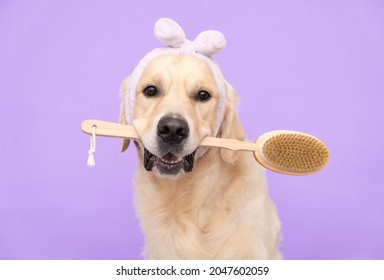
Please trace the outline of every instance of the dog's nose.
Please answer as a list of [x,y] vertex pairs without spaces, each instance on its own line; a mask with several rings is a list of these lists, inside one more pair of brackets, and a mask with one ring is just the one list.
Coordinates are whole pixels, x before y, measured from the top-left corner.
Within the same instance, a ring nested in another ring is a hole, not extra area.
[[184,119],[180,117],[169,116],[165,116],[160,119],[160,120],[157,127],[157,134],[164,142],[172,144],[178,144],[184,139],[188,137],[189,133],[189,129],[188,124],[185,119]]

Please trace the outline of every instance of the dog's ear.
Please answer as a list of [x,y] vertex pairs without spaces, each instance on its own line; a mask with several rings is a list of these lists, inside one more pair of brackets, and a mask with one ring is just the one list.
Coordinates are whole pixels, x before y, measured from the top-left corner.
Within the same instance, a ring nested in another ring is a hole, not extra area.
[[[237,99],[238,99],[237,94],[233,87],[228,83],[226,81],[226,100],[224,116],[218,133],[218,137],[225,138],[243,140],[245,139],[245,132],[240,122],[237,112],[236,113]],[[232,164],[236,161],[238,154],[236,151],[232,151],[228,149],[221,149],[220,153],[223,160],[227,162]]]
[[[119,123],[124,124],[126,124],[126,120],[125,103],[125,96],[130,79],[130,75],[123,80],[123,81],[120,88],[120,97],[121,99],[120,108]],[[121,148],[121,152],[122,152],[126,151],[129,145],[130,141],[129,139],[123,139],[122,147]]]

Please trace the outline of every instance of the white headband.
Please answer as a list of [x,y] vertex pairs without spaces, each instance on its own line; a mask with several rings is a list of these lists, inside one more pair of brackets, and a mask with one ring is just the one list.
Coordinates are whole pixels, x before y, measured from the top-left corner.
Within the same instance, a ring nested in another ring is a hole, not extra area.
[[160,18],[155,24],[154,31],[156,38],[161,42],[165,43],[166,47],[157,48],[148,53],[144,56],[131,74],[130,81],[125,97],[126,123],[132,124],[136,89],[140,78],[145,68],[151,60],[164,55],[185,55],[194,56],[206,62],[211,70],[217,85],[219,91],[218,108],[216,121],[212,136],[216,136],[224,115],[225,99],[226,95],[225,88],[225,83],[223,75],[219,67],[215,61],[211,56],[218,52],[225,47],[226,43],[225,37],[221,32],[212,30],[205,31],[199,34],[194,41],[187,40],[184,32],[180,25],[171,19],[165,18]]

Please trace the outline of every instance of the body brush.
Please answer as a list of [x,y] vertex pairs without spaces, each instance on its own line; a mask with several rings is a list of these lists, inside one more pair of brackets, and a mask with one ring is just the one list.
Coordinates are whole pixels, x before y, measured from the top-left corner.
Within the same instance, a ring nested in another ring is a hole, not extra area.
[[[198,146],[224,148],[237,151],[252,151],[256,160],[266,168],[276,172],[291,175],[308,175],[320,171],[327,164],[329,156],[328,150],[324,143],[312,135],[300,132],[285,130],[278,130],[265,133],[259,137],[255,143],[237,140],[212,137],[205,137]],[[119,124],[110,122],[95,120],[86,120],[81,125],[82,131],[88,134],[103,136],[133,139],[140,140],[140,136],[132,125]]]

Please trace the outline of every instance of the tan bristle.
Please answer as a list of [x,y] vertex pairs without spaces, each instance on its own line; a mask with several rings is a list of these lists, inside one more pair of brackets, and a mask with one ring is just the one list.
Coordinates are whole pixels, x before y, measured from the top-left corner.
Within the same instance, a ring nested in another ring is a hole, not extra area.
[[276,168],[296,173],[310,173],[318,171],[324,167],[327,163],[329,155],[327,147],[319,140],[307,134],[295,133],[282,133],[273,136],[265,141],[262,147],[263,158]]

